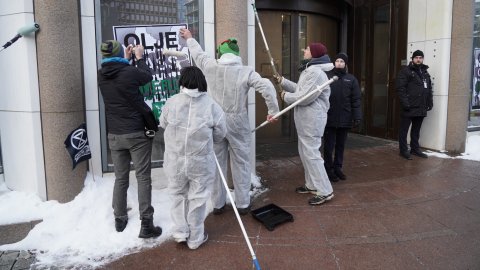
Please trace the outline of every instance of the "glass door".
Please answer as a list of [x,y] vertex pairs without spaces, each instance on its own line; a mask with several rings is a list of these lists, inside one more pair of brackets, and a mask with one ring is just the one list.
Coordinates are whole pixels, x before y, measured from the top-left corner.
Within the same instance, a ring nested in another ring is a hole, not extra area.
[[[277,71],[287,79],[297,82],[300,75],[298,68],[300,63],[303,58],[303,50],[310,42],[322,42],[327,46],[329,54],[332,58],[338,52],[338,33],[339,25],[338,21],[328,17],[316,14],[308,14],[297,12],[272,11],[260,10],[259,15],[268,45],[275,63]],[[267,126],[257,131],[257,142],[277,140],[278,141],[292,141],[296,140],[296,131],[293,119],[293,110],[283,115],[279,123]],[[260,73],[262,77],[271,79],[273,83],[273,72],[258,25],[256,28],[256,71]],[[267,114],[267,109],[264,100],[260,94],[256,93],[256,124],[257,126],[263,122]],[[288,106],[278,99],[280,109],[284,108]],[[277,85],[277,90],[280,90]]]
[[385,137],[387,127],[388,111],[389,64],[390,24],[390,2],[375,5],[373,11],[372,30],[372,50],[373,52],[371,62],[371,78],[370,91],[367,91],[367,98],[370,104],[367,108],[366,115],[367,134],[378,137]]

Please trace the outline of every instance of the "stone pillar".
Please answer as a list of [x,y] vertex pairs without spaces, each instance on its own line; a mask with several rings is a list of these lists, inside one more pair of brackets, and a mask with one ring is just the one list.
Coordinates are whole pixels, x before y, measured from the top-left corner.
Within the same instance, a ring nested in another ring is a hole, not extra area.
[[216,9],[215,18],[216,32],[216,47],[222,41],[232,37],[237,38],[241,56],[244,64],[248,64],[248,49],[247,16],[247,6],[244,0],[231,0],[227,1],[215,1]]
[[475,8],[474,7],[474,1],[462,0],[454,0],[453,3],[451,51],[450,58],[450,67],[448,103],[447,127],[445,148],[450,152],[457,153],[462,153],[465,149],[468,113],[469,104],[471,92],[471,75],[473,44],[473,28]]
[[81,46],[80,5],[78,0],[34,0],[34,11],[36,22],[40,24],[42,30],[37,34],[38,75],[40,98],[40,109],[42,126],[47,194],[47,200],[57,200],[61,202],[67,202],[73,199],[82,189],[87,170],[87,162],[83,162],[77,165],[76,169],[72,171],[72,161],[66,150],[63,141],[72,130],[85,121],[85,112]]

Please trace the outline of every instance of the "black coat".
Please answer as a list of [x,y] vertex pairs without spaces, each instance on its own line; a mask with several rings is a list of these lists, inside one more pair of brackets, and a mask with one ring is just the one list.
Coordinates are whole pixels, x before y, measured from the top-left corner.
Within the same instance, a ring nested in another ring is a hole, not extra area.
[[433,108],[433,95],[431,79],[427,70],[428,66],[422,64],[418,67],[411,63],[402,69],[398,75],[396,81],[396,87],[402,110],[401,115],[404,117],[425,117],[428,111]]
[[108,132],[114,134],[127,134],[145,130],[145,128],[152,130],[158,131],[158,126],[150,107],[144,102],[144,98],[139,88],[152,80],[152,76],[144,60],[139,60],[137,63],[138,68],[125,63],[117,62],[111,62],[103,63],[101,68],[98,73],[98,83],[104,100],[106,115]]
[[354,76],[336,68],[331,71],[327,72],[327,76],[331,78],[334,76],[339,76],[338,80],[333,82],[330,86],[331,92],[329,99],[330,104],[326,127],[347,128],[351,128],[353,120],[359,120],[362,118],[361,105],[361,93],[358,81]]

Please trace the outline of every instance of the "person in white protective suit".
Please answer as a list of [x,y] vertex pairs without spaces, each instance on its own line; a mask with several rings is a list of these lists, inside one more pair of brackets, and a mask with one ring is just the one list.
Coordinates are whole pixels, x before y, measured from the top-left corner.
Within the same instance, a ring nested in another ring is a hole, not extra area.
[[[227,127],[227,137],[222,141],[215,144],[215,151],[224,175],[227,175],[227,161],[230,157],[236,207],[241,215],[247,214],[250,210],[251,167],[250,162],[251,128],[249,124],[247,110],[247,100],[249,88],[253,88],[261,94],[265,100],[268,108],[267,121],[277,121],[271,117],[278,112],[278,106],[275,88],[269,80],[262,78],[252,67],[242,66],[242,60],[239,56],[239,49],[236,40],[232,38],[223,42],[218,48],[219,60],[208,57],[196,40],[192,36],[188,29],[180,29],[180,35],[187,40],[187,45],[194,62],[204,73],[207,80],[209,89],[208,93],[222,108],[226,115]],[[217,174],[212,198],[214,210],[213,214],[220,214],[225,210],[226,196],[226,191],[222,184],[219,174]]]
[[[307,202],[312,205],[318,205],[332,199],[334,195],[332,187],[325,169],[323,160],[320,151],[321,142],[327,120],[327,113],[329,109],[329,105],[330,87],[326,87],[321,93],[314,94],[297,105],[294,109],[294,119],[298,135],[298,147],[299,153],[305,172],[305,184],[295,190],[298,193],[311,193],[316,195]],[[282,99],[288,104],[293,103],[315,89],[328,80],[327,76],[325,72],[333,69],[334,67],[327,54],[327,48],[321,43],[311,43],[304,51],[304,62],[300,69],[302,71],[298,83],[293,82],[280,76],[276,76],[276,78],[284,89],[280,95]]]
[[164,135],[165,147],[164,163],[165,173],[169,181],[168,188],[173,200],[171,212],[171,216],[174,224],[173,229],[173,238],[180,243],[186,241],[189,249],[195,249],[207,241],[208,236],[204,231],[204,222],[207,214],[206,209],[206,203],[212,191],[213,183],[217,169],[214,154],[213,144],[222,140],[226,134],[226,123],[224,113],[218,104],[206,94],[207,88],[207,83],[200,69],[196,67],[186,67],[181,70],[179,82],[181,91],[167,101],[162,110],[160,118],[160,126],[165,129]]

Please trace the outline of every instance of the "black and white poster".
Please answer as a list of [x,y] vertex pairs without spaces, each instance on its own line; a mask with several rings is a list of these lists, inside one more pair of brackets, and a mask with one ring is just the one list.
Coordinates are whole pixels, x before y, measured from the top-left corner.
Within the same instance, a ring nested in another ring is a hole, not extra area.
[[144,58],[152,73],[152,81],[140,89],[144,96],[146,103],[151,106],[157,120],[162,108],[168,98],[178,93],[180,88],[178,82],[181,68],[191,65],[188,49],[186,44],[186,40],[180,37],[179,32],[180,28],[187,28],[187,24],[175,24],[173,25],[143,25],[113,26],[114,38],[122,44],[125,48],[129,45],[136,45],[141,44],[144,48]]

